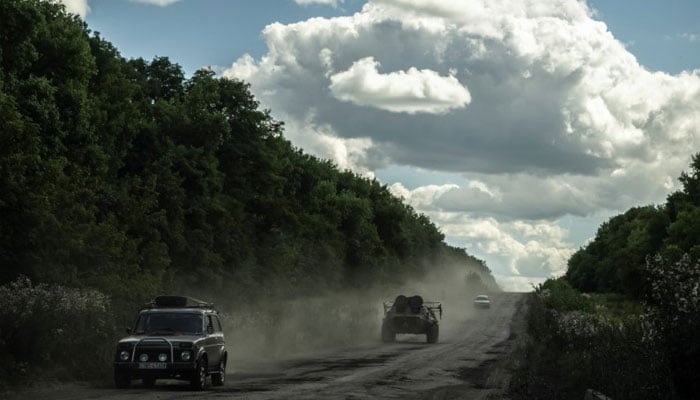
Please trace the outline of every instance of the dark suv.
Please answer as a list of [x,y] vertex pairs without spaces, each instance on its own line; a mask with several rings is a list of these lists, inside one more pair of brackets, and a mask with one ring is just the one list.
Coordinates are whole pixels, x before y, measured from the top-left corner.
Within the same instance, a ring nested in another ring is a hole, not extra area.
[[204,390],[207,384],[207,377],[211,376],[212,385],[219,386],[224,384],[227,359],[224,337],[218,312],[212,304],[181,296],[160,296],[142,308],[133,329],[127,329],[128,336],[119,341],[116,350],[114,366],[114,379],[116,387],[123,388],[130,386],[132,379],[141,379],[145,386],[154,386],[156,379],[180,379],[189,381],[193,389]]

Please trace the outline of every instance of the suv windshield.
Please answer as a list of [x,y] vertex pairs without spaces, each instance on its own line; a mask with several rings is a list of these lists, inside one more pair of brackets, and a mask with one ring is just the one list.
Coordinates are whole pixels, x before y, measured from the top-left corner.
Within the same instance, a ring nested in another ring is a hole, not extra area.
[[157,332],[161,334],[166,333],[187,333],[198,334],[202,333],[203,324],[201,315],[192,313],[175,313],[170,312],[166,313],[145,313],[140,315],[137,322],[135,333],[152,333]]

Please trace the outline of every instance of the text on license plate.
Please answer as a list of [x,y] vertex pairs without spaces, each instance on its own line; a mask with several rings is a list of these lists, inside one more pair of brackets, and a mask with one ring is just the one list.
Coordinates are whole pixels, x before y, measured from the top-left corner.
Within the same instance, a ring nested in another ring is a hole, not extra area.
[[143,363],[139,363],[138,366],[139,369],[166,369],[167,367],[167,363],[155,362],[147,362]]

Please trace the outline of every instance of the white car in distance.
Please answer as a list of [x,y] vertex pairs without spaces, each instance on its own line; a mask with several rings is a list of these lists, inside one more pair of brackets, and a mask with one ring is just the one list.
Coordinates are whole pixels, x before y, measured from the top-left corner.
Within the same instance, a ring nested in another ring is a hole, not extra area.
[[474,303],[474,308],[481,309],[489,309],[491,305],[490,299],[488,295],[478,295],[474,300],[473,305]]

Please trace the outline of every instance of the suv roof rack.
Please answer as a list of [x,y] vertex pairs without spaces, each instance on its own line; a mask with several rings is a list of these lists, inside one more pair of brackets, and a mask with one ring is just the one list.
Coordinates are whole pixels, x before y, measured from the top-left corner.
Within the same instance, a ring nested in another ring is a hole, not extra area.
[[198,308],[211,309],[215,310],[214,304],[189,297],[184,296],[162,295],[157,297],[150,302],[146,303],[142,309],[159,308]]

